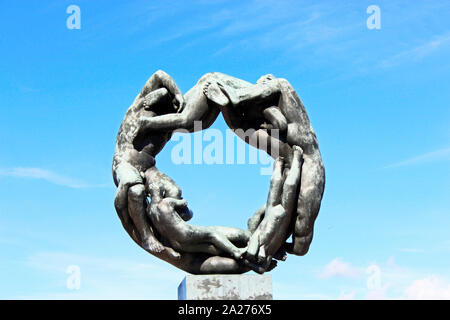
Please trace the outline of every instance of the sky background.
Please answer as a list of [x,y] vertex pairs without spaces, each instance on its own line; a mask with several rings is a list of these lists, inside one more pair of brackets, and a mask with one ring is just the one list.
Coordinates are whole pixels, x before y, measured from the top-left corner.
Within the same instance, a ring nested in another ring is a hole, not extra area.
[[[272,272],[275,299],[450,298],[450,125],[450,2],[446,1],[300,1],[110,1],[1,1],[0,20],[0,279],[0,299],[90,299],[99,298],[176,299],[177,287],[185,273],[150,255],[136,245],[122,227],[113,207],[115,188],[111,175],[111,165],[117,132],[126,110],[152,73],[160,68],[170,74],[184,93],[206,72],[218,71],[252,82],[267,73],[288,79],[303,100],[318,138],[326,170],[325,192],[310,251],[305,257],[290,256]],[[261,165],[175,165],[171,159],[172,140],[157,158],[159,169],[177,181],[194,212],[193,225],[227,225],[245,228],[247,219],[265,202],[270,178],[260,174]],[[81,8],[81,30],[68,30],[66,8],[73,3]],[[366,25],[368,6],[375,4],[381,9],[381,30],[369,30]],[[67,267],[77,265],[81,273],[80,289],[69,289]],[[212,127],[225,133],[226,125],[220,115]]]

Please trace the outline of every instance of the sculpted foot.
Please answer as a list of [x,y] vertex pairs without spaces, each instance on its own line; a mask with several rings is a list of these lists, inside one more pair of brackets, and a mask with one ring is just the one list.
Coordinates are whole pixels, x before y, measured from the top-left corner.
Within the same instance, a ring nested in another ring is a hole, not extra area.
[[225,106],[229,103],[229,99],[227,97],[222,91],[216,82],[210,82],[208,81],[205,85],[203,89],[204,93],[207,98],[220,106],[224,107]]
[[148,239],[144,239],[142,243],[142,247],[147,251],[153,254],[158,254],[162,253],[165,249],[165,248],[162,244],[155,240],[150,238]]
[[181,256],[180,253],[176,252],[176,251],[169,247],[165,247],[163,252],[161,254],[166,257],[170,260],[180,260]]
[[168,96],[169,92],[166,88],[161,88],[148,93],[144,98],[143,105],[145,109],[149,110],[151,106],[158,103],[162,99]]

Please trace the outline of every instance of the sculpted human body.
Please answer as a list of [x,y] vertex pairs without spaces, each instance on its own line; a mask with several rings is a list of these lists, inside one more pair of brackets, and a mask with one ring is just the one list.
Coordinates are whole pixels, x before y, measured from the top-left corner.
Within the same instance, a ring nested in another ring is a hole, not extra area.
[[252,235],[249,242],[247,253],[247,258],[257,262],[268,266],[275,255],[282,246],[290,234],[289,230],[296,203],[301,174],[302,150],[298,146],[294,146],[294,153],[291,168],[289,169],[285,179],[283,179],[284,159],[280,157],[275,160],[273,174],[271,178],[271,185],[264,213],[260,218],[260,220],[255,230],[254,226],[248,226],[252,229]]
[[[155,165],[155,157],[171,137],[171,132],[159,132],[158,134],[148,135],[139,130],[139,119],[143,116],[156,116],[155,110],[147,110],[147,100],[153,100],[151,105],[155,107],[159,104],[167,105],[158,111],[163,112],[176,112],[175,105],[166,101],[169,97],[169,90],[179,99],[181,93],[176,86],[175,82],[163,72],[159,71],[150,77],[146,84],[127,111],[118,133],[113,162],[113,175],[115,183],[118,187],[115,200],[115,207],[124,227],[136,243],[152,254],[165,252],[177,258],[176,253],[171,250],[166,250],[156,238],[146,216],[147,197],[145,191],[144,181],[145,172]],[[179,101],[179,108],[183,104]]]
[[184,252],[179,254],[173,247],[166,245],[167,241],[163,236],[158,239],[155,235],[155,228],[151,224],[147,213],[149,205],[148,198],[149,185],[157,175],[157,183],[164,191],[165,197],[181,200],[181,191],[172,179],[157,170],[155,166],[155,157],[169,140],[175,128],[171,126],[163,130],[150,127],[143,127],[142,119],[149,119],[156,116],[173,115],[179,115],[186,105],[188,111],[193,110],[193,105],[204,107],[208,114],[202,113],[211,125],[219,113],[213,107],[211,111],[207,106],[207,99],[202,92],[204,88],[202,83],[189,91],[188,99],[185,100],[171,77],[161,70],[152,75],[127,111],[118,133],[115,152],[113,160],[113,176],[117,189],[114,205],[125,229],[136,243],[152,254],[182,269],[192,273],[240,273],[250,270],[245,266],[230,258],[208,255],[195,255]]
[[[241,273],[252,269],[260,273],[270,270],[276,265],[272,257],[285,260],[285,251],[299,255],[305,254],[308,250],[312,237],[314,221],[319,210],[324,186],[324,170],[316,138],[303,105],[294,90],[286,80],[267,75],[254,84],[219,73],[207,73],[183,96],[170,76],[159,70],[148,81],[127,112],[119,131],[113,165],[113,177],[118,188],[115,201],[116,209],[125,229],[138,244],[154,255],[190,273]],[[249,221],[249,231],[228,227],[199,227],[186,223],[193,216],[181,196],[181,190],[172,179],[155,168],[155,158],[176,130],[191,132],[208,128],[215,120],[221,111],[228,126],[241,138],[252,145],[267,152],[276,160],[267,204],[258,210]],[[284,243],[292,233],[292,243]]]
[[[223,105],[222,112],[227,123],[245,141],[267,152],[275,159],[280,156],[286,160],[286,167],[290,168],[294,153],[292,146],[299,146],[303,151],[300,187],[297,204],[294,208],[296,216],[293,226],[292,243],[286,244],[285,248],[290,253],[301,255],[306,254],[312,240],[314,223],[320,208],[325,182],[325,172],[316,136],[308,117],[304,106],[297,94],[287,80],[274,78],[271,74],[258,79],[258,84],[268,86],[273,89],[274,95],[278,94],[275,100],[270,100],[257,109],[259,116],[249,112],[244,112],[249,109],[255,106],[241,103]],[[226,85],[222,85],[224,92],[231,91]],[[235,130],[240,128],[244,130]]]

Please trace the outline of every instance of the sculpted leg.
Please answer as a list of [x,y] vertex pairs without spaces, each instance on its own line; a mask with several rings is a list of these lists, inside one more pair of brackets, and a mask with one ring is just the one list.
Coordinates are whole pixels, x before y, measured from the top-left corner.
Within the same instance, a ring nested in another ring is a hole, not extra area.
[[139,237],[139,234],[129,216],[128,209],[128,187],[123,184],[119,184],[116,194],[114,202],[114,206],[124,228],[134,241],[139,245],[141,245],[141,241]]
[[246,247],[250,237],[251,233],[247,230],[243,230],[238,228],[222,226],[212,226],[208,228],[210,228],[216,232],[222,234],[231,242],[236,246],[239,247]]
[[281,203],[290,216],[293,216],[296,204],[296,200],[298,199],[298,186],[300,182],[301,174],[301,168],[303,161],[302,157],[303,151],[299,146],[293,146],[294,153],[292,162],[291,167],[287,175],[283,186],[283,190]]
[[325,183],[323,166],[315,161],[304,155],[304,162],[302,168],[302,172],[300,192],[297,207],[297,216],[295,222],[293,237],[293,244],[288,252],[298,255],[303,255],[307,253],[313,237],[313,231],[314,223],[319,211]]
[[283,168],[284,160],[281,156],[275,160],[274,165],[274,170],[271,179],[270,189],[269,191],[267,203],[267,209],[274,207],[279,204],[280,204],[281,200],[282,191],[283,185],[283,172],[282,174]]
[[[251,261],[264,261],[266,256],[265,251],[261,243],[261,236],[265,236],[261,232],[266,233],[268,227],[267,223],[266,218],[271,212],[277,208],[281,207],[280,202],[283,184],[283,158],[277,158],[274,163],[274,170],[271,179],[270,189],[269,191],[267,203],[265,207],[264,219],[258,223],[257,227],[250,238],[249,244],[247,250],[246,257]],[[254,221],[251,222],[255,225]]]
[[142,242],[142,247],[151,253],[155,253],[163,251],[164,249],[163,245],[156,239],[152,231],[151,227],[146,218],[146,213],[147,201],[146,197],[145,188],[143,184],[139,184],[133,186],[129,188],[128,195],[128,208],[130,216],[134,223],[137,229],[140,233]]
[[246,256],[247,259],[252,261],[256,260],[256,256],[257,256],[260,245],[260,241],[259,240],[260,234],[259,230],[256,230],[252,235],[249,241],[247,249]]
[[212,243],[219,249],[227,253],[232,255],[234,259],[240,260],[246,251],[246,248],[238,248],[226,237],[219,232],[216,232],[212,231],[209,237]]
[[232,104],[235,107],[244,103],[250,106],[258,103],[267,101],[267,100],[275,97],[280,94],[280,89],[276,81],[270,81],[262,83],[258,83],[247,87],[239,88],[234,88],[229,86],[223,82],[219,80],[218,84],[220,88],[225,94],[228,98]]
[[116,211],[125,229],[132,238],[137,244],[141,245],[141,236],[130,216],[128,208],[129,201],[128,200],[128,192],[130,187],[142,183],[142,179],[137,170],[127,162],[122,162],[117,164],[113,169],[118,185],[115,197],[114,203]]

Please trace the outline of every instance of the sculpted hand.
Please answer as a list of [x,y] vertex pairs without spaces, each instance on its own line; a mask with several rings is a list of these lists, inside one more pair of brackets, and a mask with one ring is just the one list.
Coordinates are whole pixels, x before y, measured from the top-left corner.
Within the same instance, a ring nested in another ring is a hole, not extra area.
[[174,98],[173,101],[175,108],[179,114],[180,113],[183,111],[185,104],[184,98],[182,94],[181,93],[177,93]]

